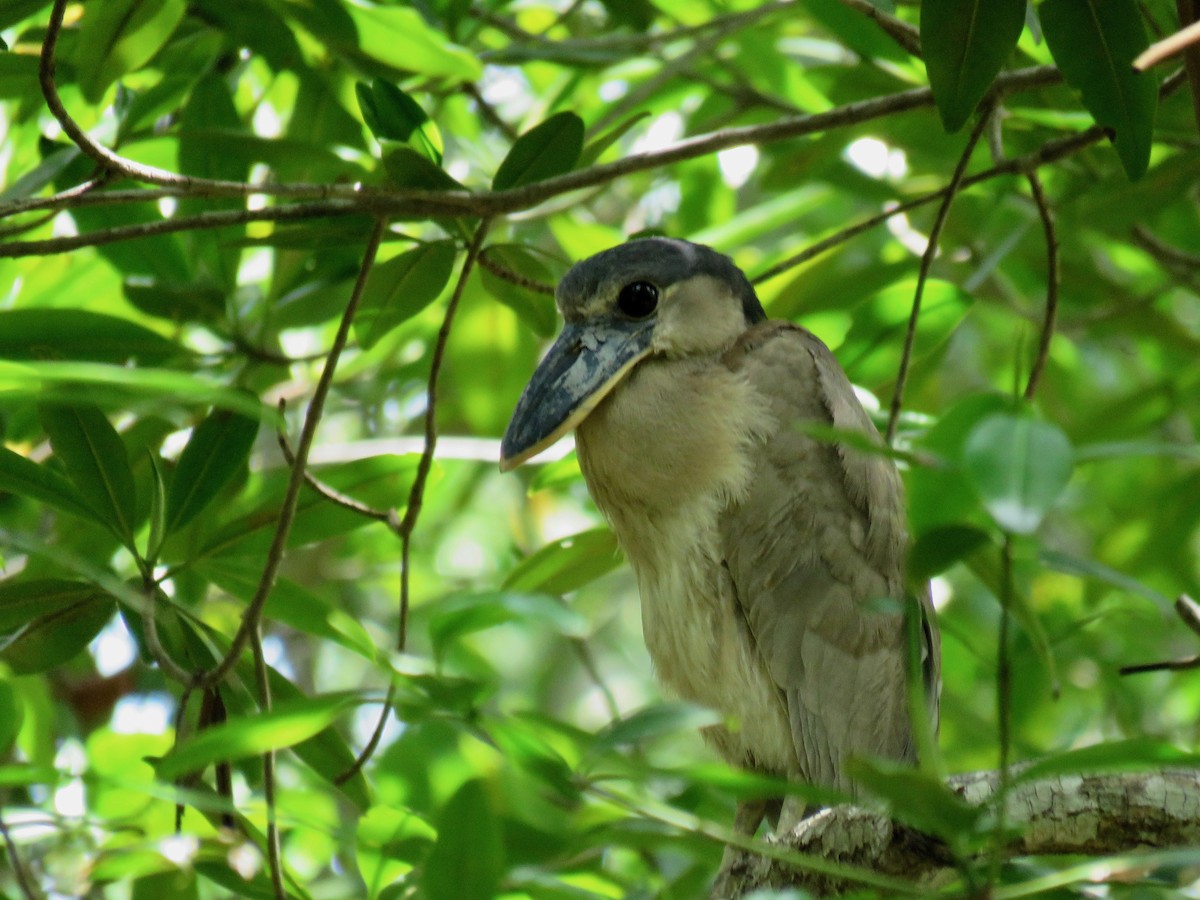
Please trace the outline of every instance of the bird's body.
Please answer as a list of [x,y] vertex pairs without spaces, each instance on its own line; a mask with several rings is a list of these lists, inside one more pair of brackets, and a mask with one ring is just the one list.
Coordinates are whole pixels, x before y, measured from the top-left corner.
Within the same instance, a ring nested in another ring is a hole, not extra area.
[[[877,442],[878,434],[829,350],[810,332],[789,323],[767,321],[750,285],[730,261],[707,248],[679,241],[650,239],[623,245],[577,265],[561,283],[557,298],[568,324],[523,397],[505,439],[505,464],[514,466],[572,426],[588,490],[613,527],[638,579],[645,641],[658,675],[672,692],[720,711],[726,723],[706,729],[706,738],[727,761],[747,768],[854,792],[844,764],[850,756],[916,757],[906,693],[904,619],[897,600],[904,598],[905,516],[900,478],[889,458],[812,435],[810,425],[858,432]],[[927,597],[921,597],[925,615],[923,656],[933,722],[937,717],[938,639]]]

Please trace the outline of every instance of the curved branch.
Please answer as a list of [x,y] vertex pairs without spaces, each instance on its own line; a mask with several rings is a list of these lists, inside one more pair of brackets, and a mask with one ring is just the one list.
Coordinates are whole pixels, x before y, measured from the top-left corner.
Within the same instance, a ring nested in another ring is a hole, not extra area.
[[1026,175],[1042,223],[1046,242],[1047,262],[1046,284],[1047,288],[1045,313],[1037,350],[1024,393],[1024,399],[1033,400],[1047,361],[1056,323],[1059,293],[1059,245],[1053,215],[1039,176],[1034,170]]
[[924,287],[937,251],[940,235],[946,221],[953,198],[960,186],[968,163],[991,115],[992,108],[986,105],[981,111],[948,185],[931,229],[926,249],[922,257],[892,400],[885,439],[889,446],[893,443],[900,412],[914,345]]

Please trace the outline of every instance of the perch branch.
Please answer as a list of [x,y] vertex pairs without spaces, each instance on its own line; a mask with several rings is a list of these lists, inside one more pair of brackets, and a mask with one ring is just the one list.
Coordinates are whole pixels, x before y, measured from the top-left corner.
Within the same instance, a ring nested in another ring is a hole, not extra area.
[[[1158,848],[1158,853],[1092,860],[1116,877],[1134,868],[1177,861],[1184,852],[1192,865],[1197,857],[1194,849],[1172,851],[1167,848],[1195,848],[1200,842],[1200,770],[1183,769],[1111,775],[1076,774],[1019,782],[1008,793],[1005,802],[1009,823],[1020,827],[1022,833],[1003,847],[1005,857],[1068,855],[1105,856],[1145,848]],[[956,877],[944,845],[876,811],[841,805],[810,816],[779,840],[784,846],[896,877],[906,877],[927,888],[926,896]],[[775,859],[742,852],[731,867],[736,897],[761,888],[786,886],[805,889],[818,896],[841,893],[855,887],[854,883],[791,867]],[[997,772],[981,772],[951,777],[950,786],[968,802],[977,805],[991,800],[998,793],[999,777]],[[1087,880],[1094,867],[1073,867],[1046,877],[1056,880],[1047,886],[1065,886]],[[1030,884],[995,887],[992,898],[1018,896],[1017,890],[1034,887]]]

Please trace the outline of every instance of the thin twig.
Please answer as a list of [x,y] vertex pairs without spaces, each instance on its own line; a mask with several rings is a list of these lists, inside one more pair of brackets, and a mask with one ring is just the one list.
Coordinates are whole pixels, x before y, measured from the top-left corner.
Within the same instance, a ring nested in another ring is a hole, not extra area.
[[505,281],[535,293],[554,296],[555,291],[554,287],[526,277],[495,261],[484,251],[478,256],[478,264],[482,268]]
[[986,107],[981,110],[977,121],[961,154],[931,228],[927,246],[922,256],[910,315],[907,328],[891,405],[886,433],[886,442],[890,446],[894,439],[906,385],[918,323],[923,292],[938,246],[940,235],[948,216],[950,205],[962,181],[967,166],[991,114],[991,107]]
[[[269,749],[262,754],[263,788],[267,819],[266,837],[268,862],[272,885],[276,900],[286,900],[287,896],[283,881],[283,873],[280,835],[278,826],[275,769],[276,758],[274,749]],[[261,713],[269,713],[272,706],[272,699],[268,666],[266,662],[262,644],[261,622],[256,622],[250,638]]]
[[263,609],[274,585],[295,516],[308,458],[341,353],[348,342],[351,326],[359,305],[380,244],[387,229],[387,219],[379,218],[370,236],[356,281],[311,399],[296,448],[295,459],[277,520],[273,538],[256,591],[243,614],[240,626],[225,657],[211,670],[198,678],[197,685],[207,688],[221,681],[237,662],[251,634],[259,625]]
[[887,13],[868,0],[841,0],[842,4],[866,16],[874,21],[903,49],[914,57],[921,57],[920,34],[917,28]]
[[2,804],[0,804],[0,835],[3,839],[8,857],[18,885],[22,895],[28,900],[40,900],[40,896],[33,884],[26,869],[17,847],[2,816]]
[[1014,601],[1013,570],[1013,543],[1011,534],[1006,532],[1001,550],[1001,596],[999,597],[1001,612],[997,642],[997,707],[999,756],[995,836],[992,843],[993,855],[991,862],[990,883],[997,884],[1007,842],[1005,833],[1007,828],[1007,796],[1010,777],[1012,680],[1009,638],[1011,610]]
[[1035,170],[1026,175],[1042,223],[1046,244],[1047,261],[1046,278],[1046,301],[1044,318],[1037,349],[1024,394],[1025,400],[1033,400],[1047,361],[1056,323],[1059,294],[1059,244],[1052,212],[1039,177]]
[[1192,253],[1185,251],[1166,243],[1158,238],[1144,226],[1136,225],[1133,230],[1134,242],[1154,256],[1159,262],[1189,270],[1200,270],[1200,254]]
[[[396,647],[398,652],[404,652],[407,646],[408,620],[410,601],[410,565],[411,539],[422,507],[426,482],[433,463],[438,435],[437,418],[438,382],[453,321],[470,275],[481,254],[482,244],[491,222],[485,219],[477,226],[442,321],[434,346],[426,392],[426,406],[424,424],[424,445],[407,501],[404,516],[392,525],[401,540],[400,598]],[[340,785],[356,775],[376,751],[393,708],[395,689],[394,680],[389,687],[381,713],[371,737],[352,765],[334,779]]]
[[1132,66],[1137,72],[1142,72],[1175,55],[1179,54],[1200,43],[1200,22],[1194,22],[1161,40],[1154,43],[1133,60]]
[[[1159,662],[1133,665],[1121,667],[1119,671],[1121,675],[1126,675],[1152,671],[1175,670],[1187,670],[1200,667],[1200,655],[1178,660],[1170,660]],[[1176,613],[1188,628],[1200,636],[1200,604],[1184,593],[1176,599],[1174,606]]]
[[[393,519],[390,511],[373,508],[337,490],[321,481],[306,468],[304,473],[306,482],[311,489],[327,500],[352,512],[374,520],[388,523]],[[277,442],[286,463],[290,466],[295,465],[296,457],[285,432],[281,428],[277,433]],[[286,400],[281,398],[278,405],[281,416],[286,412]]]

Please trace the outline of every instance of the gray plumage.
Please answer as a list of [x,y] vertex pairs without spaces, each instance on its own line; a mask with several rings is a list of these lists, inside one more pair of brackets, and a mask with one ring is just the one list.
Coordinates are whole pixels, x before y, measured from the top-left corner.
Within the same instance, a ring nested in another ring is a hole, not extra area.
[[[731,261],[706,247],[675,240],[647,239],[619,246],[580,263],[563,278],[556,297],[568,325],[520,402],[502,450],[506,469],[518,464],[573,426],[588,490],[612,526],[638,580],[646,644],[658,675],[671,692],[719,710],[729,722],[705,730],[705,737],[727,761],[752,769],[854,792],[844,764],[850,756],[867,754],[908,761],[916,758],[906,699],[903,615],[875,601],[904,597],[903,565],[907,542],[902,485],[889,458],[816,439],[799,427],[807,422],[879,436],[834,357],[814,335],[791,323],[767,321],[750,284]],[[939,640],[926,594],[924,662],[931,720],[937,722]],[[621,312],[621,289],[635,282],[653,284],[659,298],[654,314],[635,320]]]

